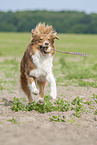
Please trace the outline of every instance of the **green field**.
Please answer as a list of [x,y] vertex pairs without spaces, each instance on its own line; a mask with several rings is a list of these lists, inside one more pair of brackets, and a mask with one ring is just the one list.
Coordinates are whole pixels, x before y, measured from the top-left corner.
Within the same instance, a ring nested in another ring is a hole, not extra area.
[[27,46],[31,38],[31,33],[0,33],[0,132],[0,143],[3,145],[8,144],[12,145],[21,142],[28,144],[52,144],[63,144],[65,143],[69,145],[74,144],[84,145],[97,144],[97,35],[87,35],[65,34],[57,34],[61,39],[55,41],[56,48],[57,50],[77,52],[83,53],[87,53],[88,57],[67,54],[63,54],[56,52],[54,59],[54,66],[53,70],[57,85],[58,96],[56,100],[51,99],[49,95],[50,92],[49,87],[50,86],[46,87],[46,92],[44,98],[44,103],[42,104],[37,103],[38,96],[33,96],[34,99],[37,99],[31,104],[29,104],[27,99],[20,89],[19,84],[20,65],[20,61]]
[[[73,55],[67,54],[63,54],[56,52],[54,60],[54,73],[57,83],[57,85],[62,85],[67,86],[71,85],[76,86],[93,87],[97,87],[97,35],[86,35],[66,34],[59,34],[60,40],[56,40],[55,44],[57,50],[68,51],[84,53],[88,53],[88,57]],[[17,84],[17,81],[19,77],[19,68],[20,60],[29,42],[31,37],[31,33],[0,33],[0,91],[7,89],[11,91],[12,91],[12,88],[15,88]]]

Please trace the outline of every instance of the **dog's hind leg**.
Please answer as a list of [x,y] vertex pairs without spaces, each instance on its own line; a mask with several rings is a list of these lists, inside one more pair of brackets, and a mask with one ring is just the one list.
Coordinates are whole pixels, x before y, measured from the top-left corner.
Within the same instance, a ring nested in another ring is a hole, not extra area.
[[23,90],[28,97],[29,103],[32,103],[33,101],[31,92],[28,85],[29,81],[27,77],[25,75],[21,75],[20,78],[20,82],[22,90]]
[[37,84],[38,82],[39,90],[39,97],[38,101],[39,103],[43,103],[44,99],[43,98],[44,93],[44,89],[46,82],[47,81],[38,81]]
[[32,95],[28,86],[27,90],[27,94],[29,102],[30,103],[32,103],[33,102]]

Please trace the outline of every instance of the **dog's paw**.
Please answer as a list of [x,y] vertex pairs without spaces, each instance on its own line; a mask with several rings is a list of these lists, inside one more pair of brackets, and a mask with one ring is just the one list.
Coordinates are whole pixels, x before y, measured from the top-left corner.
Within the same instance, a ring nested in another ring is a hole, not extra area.
[[39,91],[36,87],[35,82],[31,83],[33,84],[28,84],[29,88],[31,93],[35,95],[39,94]]
[[39,90],[36,88],[34,88],[32,92],[34,95],[38,95],[39,94]]
[[56,93],[52,92],[51,91],[50,96],[54,99],[56,99],[57,95]]
[[39,104],[43,104],[44,103],[44,99],[43,98],[39,98],[37,102]]

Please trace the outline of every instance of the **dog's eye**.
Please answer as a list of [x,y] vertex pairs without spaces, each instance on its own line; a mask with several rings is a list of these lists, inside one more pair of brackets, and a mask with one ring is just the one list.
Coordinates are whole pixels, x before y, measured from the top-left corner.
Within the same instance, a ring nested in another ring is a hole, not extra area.
[[44,39],[40,38],[40,42],[41,41]]

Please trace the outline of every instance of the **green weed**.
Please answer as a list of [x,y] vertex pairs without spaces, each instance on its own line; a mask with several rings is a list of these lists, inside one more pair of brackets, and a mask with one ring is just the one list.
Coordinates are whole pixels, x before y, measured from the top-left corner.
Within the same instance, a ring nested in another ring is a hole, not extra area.
[[97,103],[97,95],[93,94],[93,98],[96,103]]
[[2,120],[1,122],[0,120],[0,124],[3,124]]
[[23,104],[19,99],[14,97],[13,102],[13,106],[11,106],[12,110],[17,112],[18,111],[22,110],[23,111],[30,111],[34,110],[39,112],[42,113],[56,111],[68,111],[70,109],[70,105],[69,101],[64,100],[59,98],[59,99],[54,102],[54,103],[49,100],[52,99],[48,96],[47,96],[43,99],[45,100],[43,104],[40,104],[34,101],[31,105],[30,103],[27,105]]
[[[71,110],[72,110],[76,111],[72,114],[75,116],[79,118],[80,117],[81,117],[82,112],[86,111],[86,107],[84,105],[83,98],[77,97],[72,101],[71,105],[72,103]],[[85,101],[85,103],[86,103],[86,102]]]
[[90,101],[85,101],[84,104],[91,105],[93,103]]
[[12,110],[16,112],[21,111],[19,110],[25,111],[25,109],[26,109],[24,104],[17,98],[14,97],[13,101],[13,105],[11,106]]
[[50,119],[50,121],[59,122],[65,122],[65,117],[63,115],[61,119],[60,116],[61,115],[56,116],[54,115],[48,119]]
[[68,122],[76,124],[75,123],[75,122],[74,118],[72,118],[68,120]]
[[[21,110],[24,111],[30,111],[34,110],[41,113],[45,113],[54,111],[65,112],[69,110],[73,111],[72,114],[77,117],[80,118],[83,112],[88,112],[88,105],[90,109],[94,109],[94,108],[92,101],[83,101],[83,98],[77,97],[76,98],[72,100],[71,105],[69,101],[67,101],[62,98],[58,98],[57,100],[53,101],[52,101],[50,96],[45,96],[44,99],[44,103],[42,104],[40,104],[34,101],[31,105],[30,103],[28,104],[24,104],[22,101],[26,102],[26,98],[20,99],[14,97],[13,101],[13,105],[11,107],[12,110],[16,112]],[[91,108],[92,106],[93,108]]]
[[68,123],[70,123],[80,126],[80,124],[76,123],[74,119],[75,118],[70,118],[72,119],[68,119]]
[[90,105],[92,106],[89,106],[90,109],[94,109],[94,106]]
[[84,87],[90,87],[97,88],[97,82],[92,82],[80,80],[81,81],[78,81],[79,86]]
[[13,123],[13,124],[17,124],[17,122],[15,118],[13,118],[11,119],[6,120]]
[[24,97],[20,98],[21,101],[27,103],[27,101],[26,97]]
[[54,102],[55,108],[57,111],[63,111],[61,112],[68,111],[70,108],[70,102],[65,100],[64,101],[62,97],[62,99],[58,98],[59,99]]
[[97,108],[94,113],[94,115],[97,115]]

